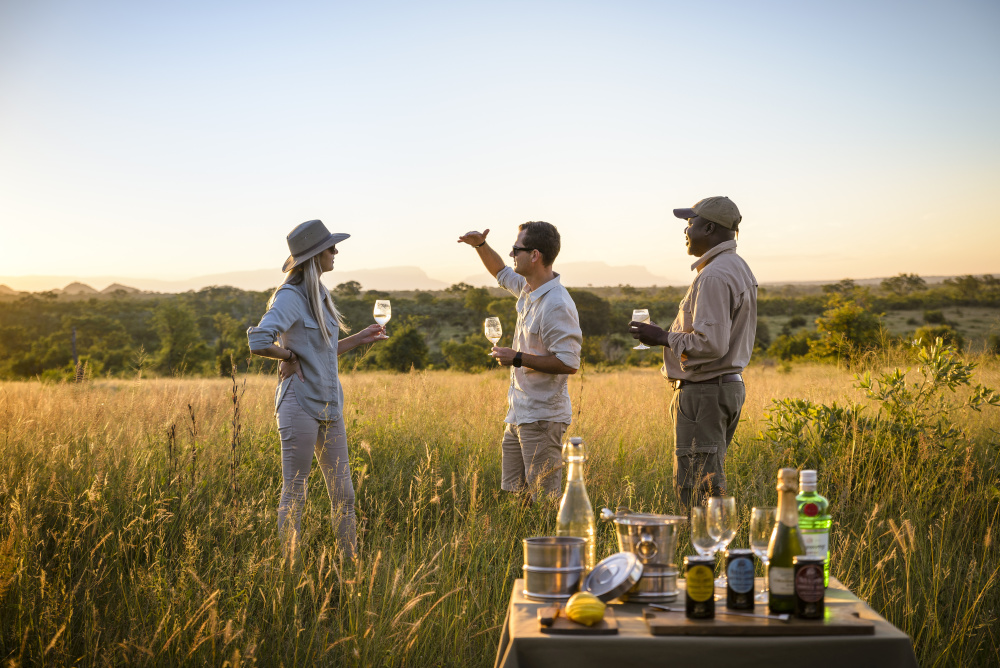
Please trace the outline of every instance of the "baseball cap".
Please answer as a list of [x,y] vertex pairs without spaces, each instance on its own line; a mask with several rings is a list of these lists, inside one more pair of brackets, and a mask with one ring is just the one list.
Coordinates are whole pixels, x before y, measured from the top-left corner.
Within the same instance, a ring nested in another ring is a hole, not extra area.
[[731,229],[735,230],[741,221],[742,217],[735,203],[726,196],[713,196],[701,200],[690,208],[673,209],[674,216],[686,220],[697,216]]

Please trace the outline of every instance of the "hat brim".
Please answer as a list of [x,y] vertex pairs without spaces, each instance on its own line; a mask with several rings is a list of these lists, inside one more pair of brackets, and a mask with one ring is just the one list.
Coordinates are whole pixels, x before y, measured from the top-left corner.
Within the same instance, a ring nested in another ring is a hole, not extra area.
[[323,251],[352,236],[346,233],[331,233],[327,238],[319,242],[306,251],[298,255],[289,256],[284,263],[282,267],[282,272],[287,272]]
[[682,208],[678,209],[673,209],[673,213],[677,218],[687,220],[696,217],[698,214],[691,208]]

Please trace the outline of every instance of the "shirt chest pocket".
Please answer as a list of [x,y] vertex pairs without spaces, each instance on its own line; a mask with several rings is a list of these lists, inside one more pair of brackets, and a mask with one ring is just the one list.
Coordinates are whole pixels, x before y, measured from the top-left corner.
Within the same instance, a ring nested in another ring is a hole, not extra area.
[[692,330],[693,322],[693,317],[692,308],[693,304],[690,296],[687,296],[681,301],[678,313],[681,320],[682,330],[688,332]]

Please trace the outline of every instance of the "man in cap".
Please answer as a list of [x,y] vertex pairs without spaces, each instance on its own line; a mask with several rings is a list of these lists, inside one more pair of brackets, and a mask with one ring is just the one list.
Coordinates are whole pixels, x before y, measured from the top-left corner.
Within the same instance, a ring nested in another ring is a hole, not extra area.
[[561,442],[572,416],[567,376],[574,374],[580,365],[582,334],[576,305],[552,267],[562,244],[558,230],[548,222],[534,221],[522,224],[509,256],[513,259],[513,268],[507,266],[499,254],[485,242],[489,230],[468,232],[457,240],[475,247],[485,267],[503,288],[516,297],[517,320],[511,348],[493,346],[491,354],[500,364],[511,368],[506,424],[502,444],[502,490],[518,493],[529,491],[534,499],[540,494],[559,495],[561,486]]
[[736,240],[742,215],[729,197],[717,196],[703,199],[690,208],[674,209],[674,215],[687,221],[685,235],[688,254],[699,259],[690,267],[698,272],[680,305],[677,316],[669,330],[635,321],[628,324],[633,337],[645,344],[663,346],[663,373],[674,390],[670,409],[675,433],[674,484],[679,501],[686,509],[703,494],[718,495],[726,493],[724,458],[738,424],[745,397],[745,389],[741,373],[749,361],[754,344],[757,314],[757,282],[746,262],[736,254]]

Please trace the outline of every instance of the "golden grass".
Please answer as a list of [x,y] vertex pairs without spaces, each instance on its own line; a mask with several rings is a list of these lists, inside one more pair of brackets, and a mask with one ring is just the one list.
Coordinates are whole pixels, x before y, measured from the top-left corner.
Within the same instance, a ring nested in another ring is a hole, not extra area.
[[[304,563],[297,568],[283,562],[275,528],[281,466],[272,412],[273,378],[250,376],[240,402],[241,436],[235,494],[229,476],[232,405],[230,381],[161,379],[53,385],[34,382],[0,384],[0,660],[7,665],[69,664],[210,664],[491,665],[512,582],[521,572],[520,538],[554,533],[555,502],[525,508],[498,490],[501,424],[507,407],[504,373],[368,373],[344,375],[347,426],[358,499],[360,560],[345,564],[334,549],[329,503],[319,475],[312,476],[303,525]],[[995,629],[998,597],[998,419],[997,411],[956,416],[971,435],[963,451],[924,455],[904,468],[888,439],[861,443],[856,452],[837,452],[819,472],[837,518],[833,572],[914,639],[921,665],[990,664],[1000,645]],[[668,512],[676,510],[670,483],[669,389],[654,370],[586,371],[570,379],[577,433],[586,437],[592,453],[586,474],[593,504]],[[761,365],[747,370],[748,400],[726,467],[741,509],[774,500],[774,468],[795,463],[795,454],[757,437],[771,398],[798,397],[826,403],[860,399],[849,372],[829,366],[794,366],[789,373]],[[599,528],[599,557],[617,549],[609,527]],[[984,367],[976,381],[1000,387],[1000,368]],[[958,468],[937,471],[944,460]]]

